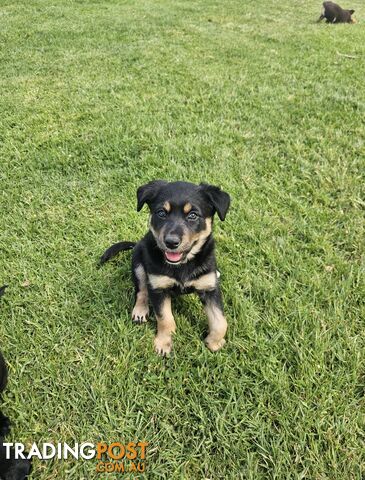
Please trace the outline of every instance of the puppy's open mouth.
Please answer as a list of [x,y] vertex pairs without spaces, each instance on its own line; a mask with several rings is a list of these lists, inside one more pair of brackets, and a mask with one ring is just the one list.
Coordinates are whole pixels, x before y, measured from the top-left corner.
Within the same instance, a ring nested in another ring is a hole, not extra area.
[[164,253],[166,260],[170,263],[178,263],[182,260],[183,256],[183,253],[179,252],[169,252],[165,251]]
[[178,264],[184,261],[186,261],[187,256],[191,251],[193,248],[197,243],[195,240],[188,250],[184,250],[183,252],[174,252],[164,251],[165,260],[169,263],[172,264]]

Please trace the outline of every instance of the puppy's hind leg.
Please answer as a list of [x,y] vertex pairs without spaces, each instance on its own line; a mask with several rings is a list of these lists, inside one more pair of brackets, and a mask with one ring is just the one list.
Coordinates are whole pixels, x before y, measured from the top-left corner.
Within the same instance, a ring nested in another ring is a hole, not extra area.
[[132,313],[132,318],[133,322],[141,324],[147,322],[147,318],[149,313],[148,298],[147,282],[145,269],[142,264],[138,264],[135,266],[133,266],[133,278],[135,286],[135,304]]

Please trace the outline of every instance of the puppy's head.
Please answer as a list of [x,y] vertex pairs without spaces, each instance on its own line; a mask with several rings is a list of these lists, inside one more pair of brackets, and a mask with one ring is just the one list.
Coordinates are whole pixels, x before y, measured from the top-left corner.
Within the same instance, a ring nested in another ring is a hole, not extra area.
[[353,18],[352,17],[353,13],[354,15],[355,10],[350,9],[352,10],[347,10],[349,14],[349,18],[348,23],[352,23],[354,24],[358,22]]
[[224,220],[230,204],[230,197],[218,187],[206,184],[197,185],[186,182],[177,182],[153,181],[140,187],[137,192],[137,211],[140,211],[145,203],[150,207],[150,229],[156,240],[158,246],[163,252],[167,263],[177,265],[191,260],[200,250],[210,235],[212,230],[213,215],[217,212],[219,219]]

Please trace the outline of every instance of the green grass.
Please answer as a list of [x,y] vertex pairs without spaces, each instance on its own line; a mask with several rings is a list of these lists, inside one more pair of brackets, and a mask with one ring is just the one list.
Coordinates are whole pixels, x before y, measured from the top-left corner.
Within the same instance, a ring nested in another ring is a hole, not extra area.
[[[363,479],[365,474],[364,244],[365,92],[365,8],[360,0],[343,7],[355,8],[358,25],[317,25],[321,2],[210,0],[82,1],[0,1],[0,163],[0,283],[11,284],[1,303],[1,347],[10,366],[10,380],[2,408],[14,421],[10,440],[28,443],[90,441],[149,440],[147,479]],[[154,319],[140,328],[129,321],[133,298],[129,252],[97,271],[96,258],[114,241],[139,239],[146,231],[148,212],[136,213],[136,187],[154,178],[177,179],[218,184],[232,195],[232,206],[225,223],[215,222],[217,252],[229,329],[227,346],[213,355],[201,343],[207,325],[201,306],[193,295],[173,303],[178,327],[173,358],[163,360],[153,353]],[[33,479],[111,479],[123,476],[95,474],[96,461],[34,461]]]

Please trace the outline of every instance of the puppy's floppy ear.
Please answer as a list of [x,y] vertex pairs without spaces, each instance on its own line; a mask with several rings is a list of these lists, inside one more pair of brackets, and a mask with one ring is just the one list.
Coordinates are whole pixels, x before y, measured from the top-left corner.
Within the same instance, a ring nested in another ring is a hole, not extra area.
[[230,197],[227,193],[223,191],[218,187],[211,185],[201,183],[200,188],[205,195],[216,211],[221,221],[225,219],[228,209],[230,205]]
[[156,180],[148,183],[144,185],[139,187],[137,191],[137,211],[139,212],[142,208],[145,203],[150,204],[157,195],[160,190],[163,186],[167,185],[168,182],[160,180]]
[[356,11],[352,9],[350,10],[349,11],[350,15],[353,15],[355,12]]

